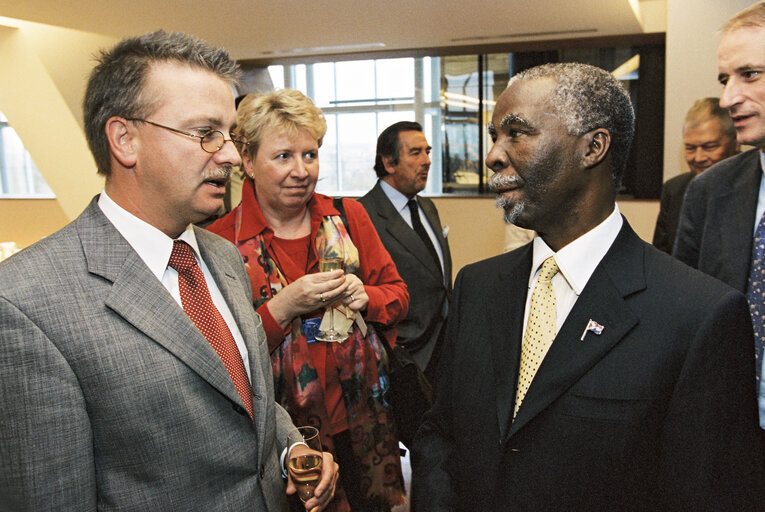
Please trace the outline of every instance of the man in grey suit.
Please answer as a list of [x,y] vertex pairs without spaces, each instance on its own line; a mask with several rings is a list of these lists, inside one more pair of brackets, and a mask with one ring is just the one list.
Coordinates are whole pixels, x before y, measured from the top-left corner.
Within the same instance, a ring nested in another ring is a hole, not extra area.
[[437,209],[430,199],[416,195],[425,188],[431,162],[429,156],[431,148],[418,122],[402,121],[389,126],[378,136],[375,170],[379,179],[374,188],[359,200],[367,211],[384,245],[390,254],[411,295],[408,316],[397,326],[398,334],[397,343],[409,352],[432,383],[434,379],[452,287],[451,276],[451,257],[445,231],[442,227]]
[[690,183],[683,203],[674,253],[675,257],[747,294],[754,326],[755,344],[756,389],[759,403],[759,425],[765,430],[765,387],[761,383],[765,337],[765,300],[763,246],[760,242],[765,236],[765,182],[762,178],[765,141],[765,2],[760,2],[732,17],[723,28],[723,36],[718,49],[718,79],[723,86],[720,102],[721,107],[728,109],[736,130],[738,142],[755,148],[716,164]]
[[[221,205],[229,172],[241,162],[229,134],[235,119],[233,87],[239,69],[226,53],[186,34],[158,32],[124,40],[101,56],[89,79],[84,102],[85,133],[106,187],[73,223],[0,264],[0,469],[0,510],[7,511],[283,510],[295,486],[283,476],[284,459],[308,452],[286,412],[274,402],[271,368],[260,318],[252,313],[252,294],[241,258],[233,245],[191,224],[212,215]],[[206,284],[205,316],[216,314],[218,334],[226,338],[225,354],[184,309]],[[338,469],[329,454],[324,453],[322,479],[306,509],[323,509],[333,495]],[[186,248],[196,273],[191,284],[169,265],[175,245]]]

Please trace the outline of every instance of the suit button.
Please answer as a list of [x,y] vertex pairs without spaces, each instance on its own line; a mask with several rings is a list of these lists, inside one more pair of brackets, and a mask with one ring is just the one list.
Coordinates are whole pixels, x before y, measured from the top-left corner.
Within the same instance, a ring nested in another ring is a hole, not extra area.
[[244,416],[248,416],[249,418],[249,415],[246,409],[240,405],[236,403],[233,404],[233,409],[240,414]]
[[261,464],[259,474],[261,480],[264,479],[265,473],[265,468],[263,464]]

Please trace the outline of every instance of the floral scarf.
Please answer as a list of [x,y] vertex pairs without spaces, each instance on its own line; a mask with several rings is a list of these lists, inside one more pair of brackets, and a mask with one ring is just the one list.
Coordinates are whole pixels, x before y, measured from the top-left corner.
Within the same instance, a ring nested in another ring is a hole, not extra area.
[[[328,343],[327,349],[332,350],[337,366],[353,449],[362,469],[362,494],[369,501],[394,506],[405,502],[397,436],[386,397],[389,387],[387,354],[373,326],[368,326],[366,335],[362,334],[358,324],[354,323],[348,339],[341,343]],[[291,331],[271,354],[276,399],[288,412],[296,424],[314,425],[319,428],[324,448],[333,451],[332,437],[321,426],[329,424],[323,390],[318,373],[311,359],[303,322],[299,316],[293,322]],[[243,242],[238,239],[242,205],[236,213],[235,242],[245,261],[245,265],[253,286],[253,301],[256,309],[289,283],[268,251],[263,233]],[[355,273],[359,267],[358,252],[340,216],[328,216],[323,218],[315,238],[316,253],[344,257],[346,273]],[[335,511],[346,511],[350,509],[343,492],[338,492],[333,502]],[[318,271],[316,264],[309,272]]]

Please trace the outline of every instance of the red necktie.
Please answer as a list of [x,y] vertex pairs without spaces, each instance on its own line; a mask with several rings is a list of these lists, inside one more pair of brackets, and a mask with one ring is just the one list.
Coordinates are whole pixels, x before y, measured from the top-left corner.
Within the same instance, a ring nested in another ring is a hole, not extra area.
[[251,392],[251,388],[240,352],[232,335],[222,316],[214,304],[211,297],[202,271],[199,267],[190,246],[186,242],[175,239],[169,265],[177,271],[181,300],[184,310],[214,349],[222,360],[232,379],[236,388],[244,403],[251,418],[253,418]]

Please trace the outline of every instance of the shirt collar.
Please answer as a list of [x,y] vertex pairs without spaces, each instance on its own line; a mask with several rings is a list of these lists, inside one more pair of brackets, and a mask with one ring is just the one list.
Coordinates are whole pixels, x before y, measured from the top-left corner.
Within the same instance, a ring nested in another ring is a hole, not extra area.
[[407,206],[409,199],[403,194],[385,181],[380,180],[380,184],[383,191],[386,195],[393,205],[397,212],[403,211]]
[[[262,212],[255,194],[253,179],[245,178],[242,185],[241,216],[241,226],[239,230],[238,242],[251,239],[262,233],[269,245],[273,232]],[[339,215],[338,211],[334,208],[332,198],[315,192],[306,206],[311,214],[311,232],[315,234],[324,216]],[[237,215],[232,212],[228,215]]]
[[553,256],[559,268],[561,273],[577,296],[580,295],[594,271],[613,243],[621,229],[623,221],[618,207],[615,203],[613,212],[602,222],[597,226],[564,247],[556,253],[538,236],[533,239],[533,249],[532,270],[529,280],[529,288],[533,283],[533,279],[538,269],[548,257]]
[[[104,190],[99,196],[98,205],[106,217],[126,240],[152,272],[160,281],[167,267],[173,246],[173,240],[161,231],[130,213],[121,207],[108,196]],[[199,249],[193,228],[190,224],[178,238],[189,243],[199,260]]]

